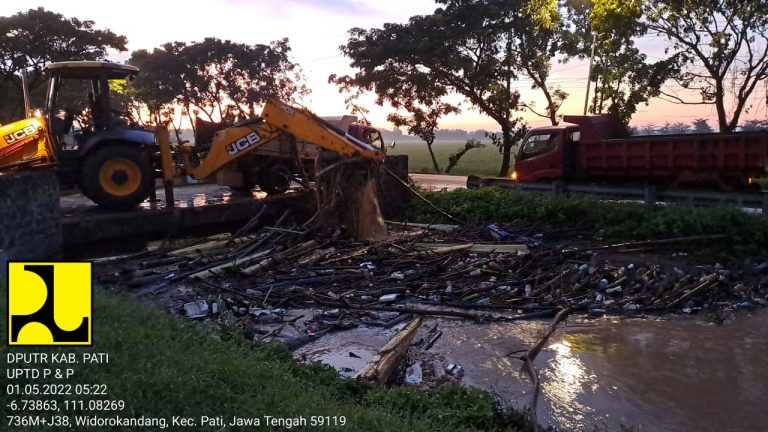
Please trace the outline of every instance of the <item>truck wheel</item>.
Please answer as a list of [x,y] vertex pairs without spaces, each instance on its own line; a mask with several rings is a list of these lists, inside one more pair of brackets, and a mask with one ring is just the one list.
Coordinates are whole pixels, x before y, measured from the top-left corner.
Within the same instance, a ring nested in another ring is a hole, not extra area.
[[149,158],[136,147],[123,145],[106,145],[87,156],[82,165],[80,176],[80,186],[83,193],[101,207],[112,210],[122,211],[132,209],[148,197],[154,185],[153,167]]
[[292,176],[292,173],[290,169],[284,165],[280,164],[275,164],[268,169],[262,172],[259,184],[261,190],[270,195],[275,195],[282,194],[290,188]]

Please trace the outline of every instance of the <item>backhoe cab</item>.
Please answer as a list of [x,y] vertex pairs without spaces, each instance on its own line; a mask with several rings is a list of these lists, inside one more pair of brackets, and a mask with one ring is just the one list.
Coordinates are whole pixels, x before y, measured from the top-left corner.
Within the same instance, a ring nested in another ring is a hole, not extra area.
[[110,83],[116,80],[132,79],[140,70],[132,66],[99,61],[73,61],[48,64],[43,71],[48,83],[43,112],[22,120],[3,126],[0,131],[0,173],[21,169],[55,165],[63,186],[78,186],[84,194],[102,207],[114,210],[132,209],[149,195],[154,186],[155,172],[151,157],[157,150],[153,133],[131,125],[130,116],[114,107]]

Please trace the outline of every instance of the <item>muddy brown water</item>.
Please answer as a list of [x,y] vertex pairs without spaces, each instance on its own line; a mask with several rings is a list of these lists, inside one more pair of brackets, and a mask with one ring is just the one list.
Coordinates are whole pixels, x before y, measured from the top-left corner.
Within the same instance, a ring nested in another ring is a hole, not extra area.
[[[726,431],[733,430],[768,431],[765,409],[768,400],[768,311],[738,314],[737,318],[722,325],[711,324],[695,317],[658,319],[572,318],[556,333],[535,361],[542,385],[537,411],[540,423],[566,430],[618,430],[622,424],[638,431]],[[502,357],[508,352],[530,348],[549,326],[546,321],[479,325],[458,320],[438,319],[425,322],[424,329],[437,323],[444,333],[431,350],[464,367],[463,384],[490,390],[507,406],[522,408],[530,404],[531,390],[529,380],[520,371],[521,361]],[[330,364],[348,376],[363,366],[387,340],[394,330],[359,328],[350,331],[329,335],[299,350],[298,355]],[[350,357],[350,351],[361,358]]]

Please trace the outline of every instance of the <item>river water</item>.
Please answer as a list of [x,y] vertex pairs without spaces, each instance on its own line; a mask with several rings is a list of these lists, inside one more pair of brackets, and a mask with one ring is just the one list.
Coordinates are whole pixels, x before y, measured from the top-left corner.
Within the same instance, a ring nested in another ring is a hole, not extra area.
[[[540,423],[567,430],[618,429],[622,424],[638,431],[768,431],[768,421],[765,410],[768,405],[768,311],[742,312],[734,319],[721,325],[711,324],[695,317],[658,319],[570,318],[553,336],[534,362],[539,373],[541,384],[537,414]],[[531,385],[526,375],[521,372],[521,362],[504,354],[530,348],[549,327],[547,321],[479,325],[459,320],[439,319],[425,321],[424,329],[437,324],[444,333],[431,350],[444,355],[447,361],[459,363],[464,369],[463,384],[494,391],[505,405],[524,409],[531,402]],[[362,328],[327,336],[299,350],[307,358],[326,362],[348,374],[362,367],[386,341],[393,331]],[[362,358],[349,357],[351,351]]]

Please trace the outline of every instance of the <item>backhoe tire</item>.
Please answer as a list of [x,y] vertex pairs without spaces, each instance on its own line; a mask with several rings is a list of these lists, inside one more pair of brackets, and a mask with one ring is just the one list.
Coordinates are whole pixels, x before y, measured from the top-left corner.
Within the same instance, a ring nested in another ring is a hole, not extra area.
[[79,184],[82,191],[85,195],[101,207],[109,210],[124,211],[134,208],[148,197],[154,186],[154,176],[153,167],[148,155],[136,147],[128,145],[107,145],[95,150],[87,156],[82,165]]
[[291,170],[286,166],[282,164],[274,164],[268,169],[262,171],[260,177],[259,185],[262,191],[263,191],[270,195],[278,195],[284,193],[290,188],[293,175]]

